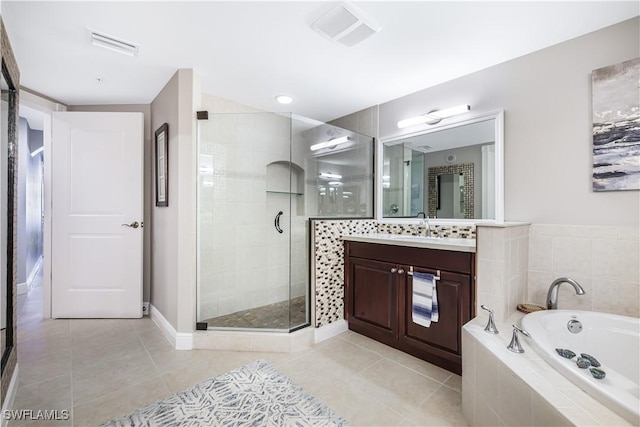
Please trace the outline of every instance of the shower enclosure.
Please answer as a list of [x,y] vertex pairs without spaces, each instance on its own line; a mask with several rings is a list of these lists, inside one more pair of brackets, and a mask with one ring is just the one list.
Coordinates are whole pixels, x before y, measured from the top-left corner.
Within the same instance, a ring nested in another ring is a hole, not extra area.
[[208,113],[208,119],[198,121],[198,192],[197,329],[238,328],[252,330],[292,331],[310,325],[312,305],[309,281],[309,217],[373,217],[373,138],[291,114],[269,113]]

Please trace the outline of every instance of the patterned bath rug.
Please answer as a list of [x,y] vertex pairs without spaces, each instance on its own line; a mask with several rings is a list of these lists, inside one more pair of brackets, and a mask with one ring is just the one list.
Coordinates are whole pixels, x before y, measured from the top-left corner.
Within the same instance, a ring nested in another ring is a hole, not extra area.
[[122,427],[147,426],[151,427],[172,426],[206,427],[221,426],[279,426],[346,426],[347,422],[332,410],[263,360],[259,360],[198,384],[190,388],[136,410],[130,414],[104,423],[100,427]]

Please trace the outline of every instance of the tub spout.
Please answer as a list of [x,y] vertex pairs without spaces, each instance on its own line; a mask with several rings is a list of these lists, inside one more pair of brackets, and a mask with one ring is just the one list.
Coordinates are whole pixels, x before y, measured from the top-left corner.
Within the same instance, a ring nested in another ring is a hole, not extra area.
[[584,295],[585,292],[581,285],[576,281],[570,278],[565,277],[561,277],[553,281],[553,283],[551,284],[547,294],[547,309],[557,309],[558,291],[560,284],[564,283],[568,283],[573,286],[575,290],[577,295]]

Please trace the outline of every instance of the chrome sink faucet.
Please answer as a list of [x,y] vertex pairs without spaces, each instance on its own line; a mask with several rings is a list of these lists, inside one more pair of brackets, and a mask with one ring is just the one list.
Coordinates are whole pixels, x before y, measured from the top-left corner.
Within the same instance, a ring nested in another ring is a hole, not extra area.
[[547,309],[557,309],[558,295],[558,289],[561,283],[568,283],[573,286],[575,290],[577,295],[584,295],[585,292],[581,285],[576,281],[570,278],[565,277],[561,277],[553,281],[553,283],[551,284],[547,294]]
[[[426,228],[424,237],[430,237],[430,225],[428,216],[424,212],[420,212],[416,215],[419,219],[420,217],[419,225],[424,226],[426,223]],[[418,233],[418,227],[416,227],[416,235],[420,235]]]

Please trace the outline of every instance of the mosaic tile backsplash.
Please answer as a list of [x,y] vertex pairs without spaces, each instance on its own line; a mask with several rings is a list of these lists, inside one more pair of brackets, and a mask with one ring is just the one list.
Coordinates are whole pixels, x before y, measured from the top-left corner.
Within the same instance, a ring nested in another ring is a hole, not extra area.
[[[315,327],[321,327],[344,318],[344,249],[342,237],[350,235],[371,233],[410,234],[415,233],[415,226],[408,224],[379,223],[375,220],[311,220],[313,240],[313,269],[315,281]],[[443,237],[468,238],[475,239],[476,231],[475,226],[439,226],[431,226],[431,234],[439,233]],[[424,233],[424,226],[418,228],[418,233]]]

